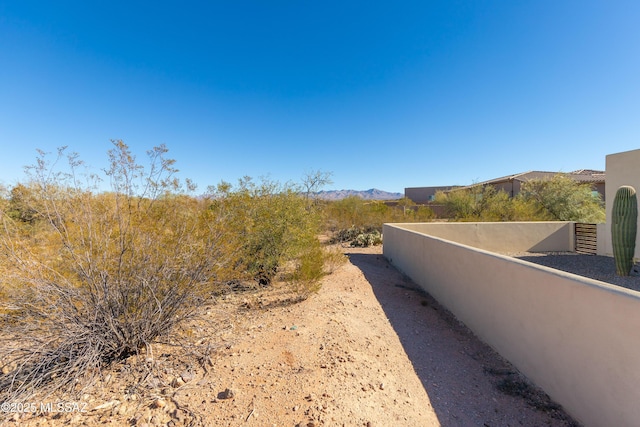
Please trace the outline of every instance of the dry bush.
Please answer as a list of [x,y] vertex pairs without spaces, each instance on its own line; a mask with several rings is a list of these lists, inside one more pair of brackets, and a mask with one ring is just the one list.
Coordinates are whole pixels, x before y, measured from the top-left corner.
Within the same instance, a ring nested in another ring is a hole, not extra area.
[[287,281],[297,295],[302,300],[307,298],[314,293],[318,292],[321,287],[321,279],[324,275],[324,254],[318,241],[318,244],[309,245],[308,249],[299,255],[295,262],[295,267],[289,276]]
[[340,248],[335,246],[327,246],[324,250],[324,270],[326,274],[331,274],[337,270],[341,266],[345,264],[349,260]]
[[92,176],[81,182],[77,172],[81,164],[75,155],[68,156],[70,169],[64,173],[54,171],[42,153],[31,173],[30,195],[21,199],[33,201],[26,208],[36,211],[37,223],[27,225],[3,211],[0,250],[12,266],[2,283],[8,290],[4,305],[2,341],[0,348],[0,401],[8,401],[59,390],[77,392],[104,366],[133,354],[169,333],[178,325],[192,316],[218,283],[230,276],[229,262],[233,257],[224,234],[223,220],[203,202],[183,194],[181,183],[174,178],[173,160],[164,159],[165,147],[157,147],[150,151],[150,170],[138,166],[125,143],[117,140],[109,153],[110,167],[106,173],[111,182],[112,192],[95,194]]

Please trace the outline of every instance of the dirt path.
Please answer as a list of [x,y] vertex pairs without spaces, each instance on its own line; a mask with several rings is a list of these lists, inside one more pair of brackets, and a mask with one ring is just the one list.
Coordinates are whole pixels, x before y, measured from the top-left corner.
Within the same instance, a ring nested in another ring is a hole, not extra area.
[[148,360],[160,366],[164,375],[152,381],[148,379],[138,385],[146,389],[139,399],[128,385],[126,363],[113,369],[113,376],[105,379],[101,392],[83,396],[89,411],[85,413],[51,414],[30,419],[17,417],[8,424],[45,425],[132,425],[143,426],[200,424],[210,426],[563,426],[575,425],[559,408],[530,386],[505,362],[472,335],[434,301],[387,263],[378,247],[361,249],[345,248],[350,261],[325,278],[320,293],[300,303],[286,303],[275,290],[265,295],[256,293],[233,296],[214,307],[204,308],[212,319],[224,313],[225,327],[196,327],[194,334],[224,344],[205,365],[195,365],[175,350],[159,350]]

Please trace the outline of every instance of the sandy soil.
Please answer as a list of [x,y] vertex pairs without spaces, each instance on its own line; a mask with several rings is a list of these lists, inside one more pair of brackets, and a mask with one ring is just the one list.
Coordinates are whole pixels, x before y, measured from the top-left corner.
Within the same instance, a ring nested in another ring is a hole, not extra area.
[[179,426],[185,425],[230,426],[558,426],[577,425],[539,390],[532,386],[506,362],[474,336],[444,309],[386,262],[380,246],[366,249],[344,248],[350,261],[325,278],[320,292],[301,302],[291,302],[291,295],[280,289],[229,294],[217,304],[202,308],[204,320],[193,323],[185,333],[197,346],[156,345],[151,352],[117,364],[91,389],[74,401],[27,402],[34,405],[68,403],[69,411],[46,410],[31,414],[11,414],[7,425],[49,426],[66,425]]

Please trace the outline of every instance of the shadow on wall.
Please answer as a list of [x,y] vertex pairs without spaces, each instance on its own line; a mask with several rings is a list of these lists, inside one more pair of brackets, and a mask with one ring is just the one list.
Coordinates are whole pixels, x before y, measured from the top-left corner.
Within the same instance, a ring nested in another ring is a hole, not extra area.
[[[555,250],[558,246],[558,241],[568,240],[567,231],[568,230],[562,229],[556,231],[545,237],[535,244],[530,247],[527,251],[534,252],[540,252],[551,251]],[[573,247],[568,247],[567,249],[573,250]],[[570,225],[573,227],[573,224]]]
[[510,424],[531,425],[531,420],[541,416],[539,411],[545,412],[551,426],[574,426],[578,425],[539,389],[532,386],[509,364],[488,346],[478,339],[446,309],[409,279],[398,271],[381,255],[352,253],[348,255],[352,264],[363,272],[399,339],[426,391],[442,426],[491,425],[506,425]]

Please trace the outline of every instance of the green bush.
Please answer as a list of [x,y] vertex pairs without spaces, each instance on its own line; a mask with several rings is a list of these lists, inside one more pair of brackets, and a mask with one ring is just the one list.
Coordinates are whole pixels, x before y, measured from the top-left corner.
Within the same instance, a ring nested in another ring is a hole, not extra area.
[[364,200],[358,197],[350,197],[337,201],[326,202],[322,205],[325,222],[325,231],[330,237],[330,241],[334,243],[352,242],[361,234],[376,232],[381,233],[383,224],[397,222],[422,222],[432,220],[435,216],[434,212],[427,206],[418,206],[409,199],[405,198],[389,202]]
[[237,247],[236,270],[241,277],[249,278],[264,286],[270,285],[279,272],[291,263],[296,264],[296,282],[307,280],[312,282],[316,281],[318,268],[310,268],[322,262],[319,238],[320,213],[295,187],[264,180],[257,185],[248,177],[240,181],[237,189],[226,183],[219,184],[211,207],[225,217],[226,225],[230,231]]
[[518,198],[525,202],[532,204],[535,208],[539,219],[543,220],[572,221],[594,223],[600,223],[605,221],[604,203],[599,195],[595,195],[590,184],[577,182],[566,176],[559,174],[550,179],[544,180],[532,180],[523,184]]
[[604,222],[604,205],[599,196],[594,196],[591,185],[587,183],[580,183],[562,174],[558,174],[551,179],[533,180],[523,183],[520,193],[514,199],[502,190],[497,190],[491,185],[483,186],[479,185],[436,194],[435,203],[444,206],[448,218],[460,221],[553,221]]

